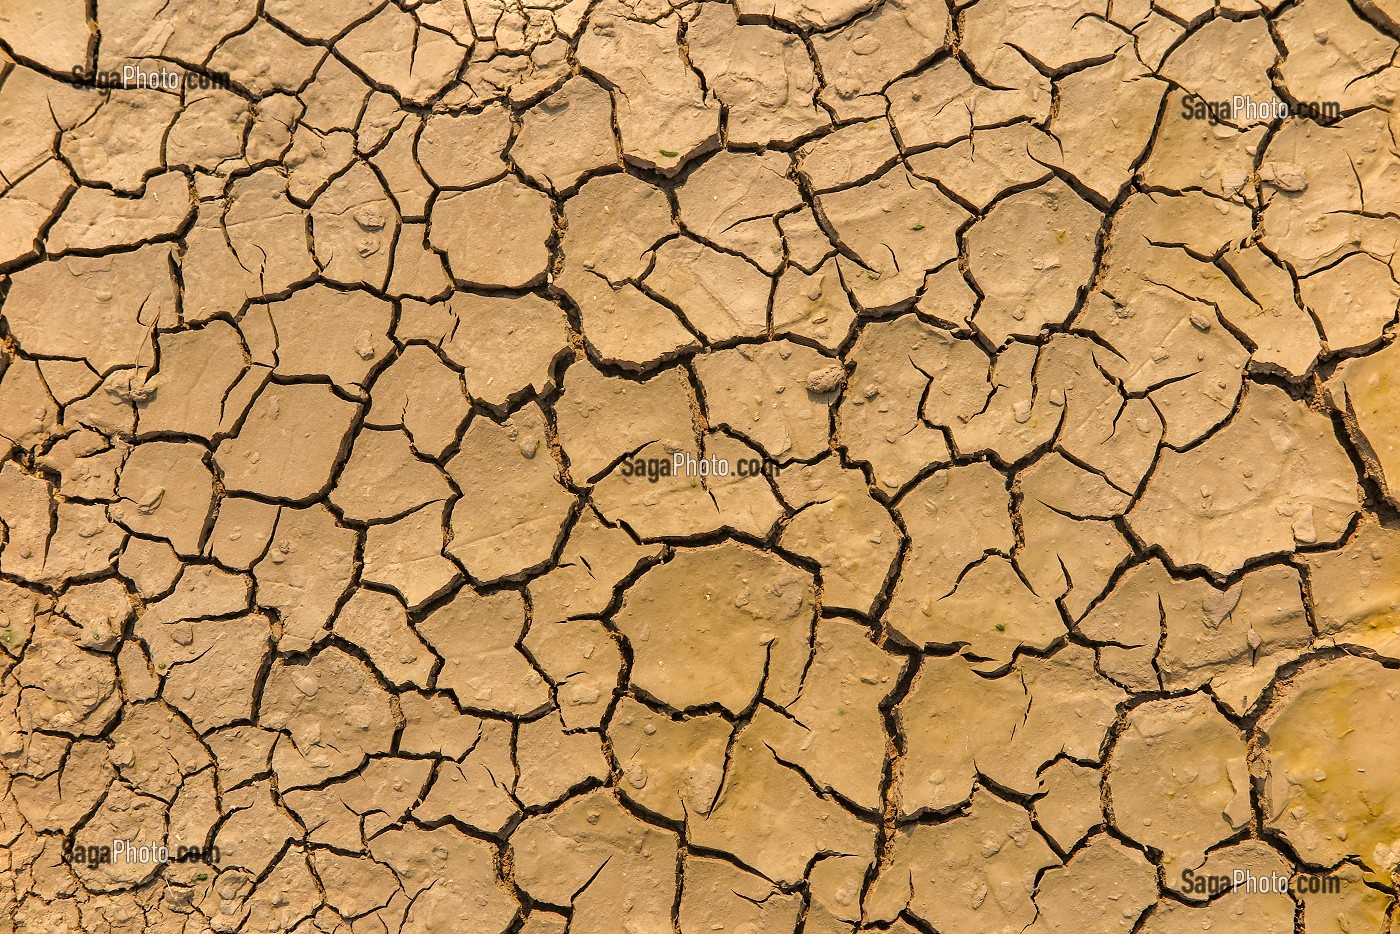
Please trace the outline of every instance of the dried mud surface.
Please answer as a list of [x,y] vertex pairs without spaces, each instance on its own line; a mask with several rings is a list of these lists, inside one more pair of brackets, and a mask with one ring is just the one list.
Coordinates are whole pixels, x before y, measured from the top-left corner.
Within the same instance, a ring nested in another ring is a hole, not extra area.
[[[48,0],[0,5],[0,931],[555,934],[1381,933],[1393,929],[1400,855],[1400,347],[1396,347],[1400,8],[1391,0],[734,0]],[[1336,102],[1336,117],[1197,119],[1192,101]],[[178,90],[111,86],[123,66],[183,76]],[[1237,873],[1288,881],[1279,891],[1206,888]]]

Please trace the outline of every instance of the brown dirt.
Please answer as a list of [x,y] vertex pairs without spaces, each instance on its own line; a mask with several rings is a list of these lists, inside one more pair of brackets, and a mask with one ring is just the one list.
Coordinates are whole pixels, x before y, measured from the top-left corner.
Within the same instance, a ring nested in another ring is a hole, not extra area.
[[[93,0],[0,0],[0,932],[393,934],[1187,934],[1382,934],[1395,924],[1400,845],[1400,354],[1397,344],[1399,8],[1390,0],[970,0]],[[1294,115],[1206,112],[1234,98]]]

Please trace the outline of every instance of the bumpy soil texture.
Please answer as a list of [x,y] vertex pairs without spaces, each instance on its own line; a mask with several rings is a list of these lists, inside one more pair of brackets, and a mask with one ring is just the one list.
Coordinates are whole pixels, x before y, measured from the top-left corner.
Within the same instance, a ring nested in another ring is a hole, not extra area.
[[1400,825],[1400,347],[1395,344],[1400,234],[1400,6],[1383,0],[314,0],[0,0],[0,677],[0,932],[387,934],[1197,934],[1380,934],[1396,926]]

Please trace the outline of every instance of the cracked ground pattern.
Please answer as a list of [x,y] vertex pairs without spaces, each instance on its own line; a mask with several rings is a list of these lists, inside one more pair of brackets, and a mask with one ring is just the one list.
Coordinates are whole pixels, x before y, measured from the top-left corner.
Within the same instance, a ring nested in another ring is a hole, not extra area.
[[[1400,853],[1400,347],[1396,345],[1400,8],[1393,0],[382,0],[5,0],[0,3],[0,625],[0,931],[555,934],[1054,934],[1355,934],[1393,930]],[[1198,104],[1235,98],[1294,103],[1295,115],[1203,119]],[[126,67],[183,75],[177,89],[123,87],[111,77]],[[1287,883],[1254,890],[1204,884],[1239,873]]]

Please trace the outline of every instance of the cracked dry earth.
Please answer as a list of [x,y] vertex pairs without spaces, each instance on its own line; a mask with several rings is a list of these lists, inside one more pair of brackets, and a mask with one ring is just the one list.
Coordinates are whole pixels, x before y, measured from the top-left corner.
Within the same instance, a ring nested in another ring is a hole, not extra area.
[[[462,932],[466,934],[941,934],[1385,932],[1393,928],[1400,853],[1400,346],[1396,346],[1400,8],[1391,0],[973,0],[330,0],[10,0],[0,5],[0,305],[4,341],[0,396],[0,930],[23,932]],[[1199,120],[1192,100],[1335,102],[1336,117]],[[176,90],[112,86],[124,65],[183,76]],[[1239,873],[1287,883],[1254,890],[1204,885]]]

